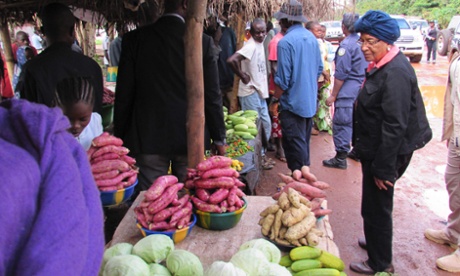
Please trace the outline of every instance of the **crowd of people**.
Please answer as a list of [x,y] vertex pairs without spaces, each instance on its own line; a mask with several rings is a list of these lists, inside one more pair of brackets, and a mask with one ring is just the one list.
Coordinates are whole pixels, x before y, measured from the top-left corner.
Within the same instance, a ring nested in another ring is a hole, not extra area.
[[[414,152],[427,144],[432,136],[415,72],[407,59],[394,44],[400,34],[397,22],[384,12],[371,10],[360,16],[354,13],[344,13],[342,27],[345,37],[336,52],[333,67],[328,58],[331,46],[324,39],[325,27],[304,17],[302,4],[295,0],[284,2],[274,16],[280,25],[278,30],[271,23],[257,17],[249,24],[244,46],[236,50],[236,36],[224,17],[209,18],[202,37],[202,55],[204,94],[205,145],[217,155],[225,155],[226,141],[223,106],[231,104],[234,74],[240,79],[237,93],[240,109],[258,110],[264,144],[261,155],[265,155],[273,142],[278,160],[286,163],[291,172],[310,165],[310,137],[315,129],[314,119],[321,97],[333,110],[332,131],[336,156],[323,162],[324,167],[346,169],[349,152],[360,159],[362,171],[362,196],[361,209],[364,237],[358,240],[358,245],[367,250],[368,260],[350,263],[350,269],[358,273],[394,272],[392,261],[393,223],[392,219],[394,187],[408,166]],[[100,112],[102,108],[103,74],[100,66],[92,59],[75,50],[75,18],[67,6],[58,2],[46,5],[39,14],[47,47],[33,47],[26,32],[17,32],[14,46],[15,66],[12,86],[8,86],[7,70],[2,59],[0,75],[2,98],[20,98],[0,103],[1,141],[5,150],[0,159],[3,169],[15,164],[29,167],[30,174],[23,174],[23,181],[6,169],[12,182],[28,183],[24,189],[35,201],[10,214],[23,217],[29,227],[18,233],[14,224],[1,223],[2,233],[14,234],[7,252],[0,246],[5,267],[0,267],[6,274],[32,273],[33,268],[48,275],[67,264],[62,259],[70,256],[73,264],[68,266],[82,274],[95,275],[102,257],[103,245],[103,214],[84,150],[89,148],[92,139],[103,132]],[[129,31],[118,25],[118,37],[110,43],[103,43],[107,65],[118,67],[113,128],[113,134],[122,139],[139,166],[139,181],[136,192],[147,190],[157,177],[171,172],[184,182],[187,174],[187,134],[186,127],[187,105],[184,38],[186,27],[187,1],[183,0],[164,1],[164,14],[154,23]],[[459,173],[459,99],[457,57],[451,65],[446,95],[443,139],[448,139],[449,157],[445,176],[452,213],[444,230],[426,230],[425,236],[430,240],[455,247],[459,246],[460,224],[458,195]],[[57,232],[44,231],[43,226],[59,214],[49,203],[55,201],[58,206],[75,205],[73,220],[61,220]],[[45,250],[45,243],[37,243],[46,232],[49,239],[61,238],[70,246],[59,246],[54,242],[48,250],[57,257],[55,262],[34,257],[28,250]],[[438,259],[437,266],[448,271],[460,272],[460,254],[458,250],[451,255]],[[71,189],[65,193],[50,184],[64,180]],[[273,169],[274,161],[264,157],[262,168]],[[7,210],[15,197],[0,203],[3,209]],[[69,254],[59,254],[59,250],[70,250]],[[25,123],[26,118],[33,120],[33,124]],[[31,132],[27,139],[20,134]],[[78,202],[65,202],[76,197]],[[18,163],[16,156],[24,156]],[[70,227],[78,222],[81,227]],[[44,209],[36,210],[41,203]],[[326,89],[332,83],[332,89]]]

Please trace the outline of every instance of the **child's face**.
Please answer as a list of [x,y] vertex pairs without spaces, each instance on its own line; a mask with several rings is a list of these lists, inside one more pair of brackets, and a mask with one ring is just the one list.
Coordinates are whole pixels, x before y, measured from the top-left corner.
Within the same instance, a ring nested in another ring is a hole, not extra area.
[[93,106],[81,101],[70,107],[65,107],[63,110],[64,113],[68,118],[72,126],[67,130],[75,136],[73,137],[78,137],[84,129],[90,122],[93,108]]

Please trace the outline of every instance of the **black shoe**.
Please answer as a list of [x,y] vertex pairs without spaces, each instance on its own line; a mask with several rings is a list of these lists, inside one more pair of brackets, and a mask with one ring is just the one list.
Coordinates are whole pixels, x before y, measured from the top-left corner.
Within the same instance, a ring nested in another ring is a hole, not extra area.
[[365,250],[367,250],[367,243],[364,237],[360,237],[359,239],[358,237],[358,243],[359,247],[360,247]]
[[[373,275],[380,271],[375,271],[368,265],[367,261],[363,261],[365,262],[352,262],[350,265],[350,269],[353,271],[361,274],[372,275]],[[394,273],[394,268],[392,264],[390,264],[390,266],[382,272],[385,272]]]
[[347,163],[346,159],[344,159],[338,158],[337,156],[328,160],[323,160],[323,165],[327,167],[341,169],[347,169]]
[[353,150],[351,150],[347,155],[347,157],[358,162],[360,161],[358,156],[356,152]]

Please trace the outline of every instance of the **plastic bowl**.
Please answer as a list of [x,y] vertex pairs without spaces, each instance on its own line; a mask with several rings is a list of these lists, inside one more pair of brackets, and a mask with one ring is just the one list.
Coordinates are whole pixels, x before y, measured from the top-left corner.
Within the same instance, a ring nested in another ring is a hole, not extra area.
[[175,242],[173,243],[178,243],[184,240],[190,233],[192,229],[195,225],[197,221],[196,215],[192,213],[192,222],[189,226],[179,230],[173,231],[155,231],[149,230],[145,228],[139,223],[135,224],[140,230],[142,234],[144,237],[149,235],[156,234],[163,234],[168,236]]
[[138,184],[138,180],[136,180],[136,182],[132,185],[126,188],[118,190],[112,191],[100,191],[100,196],[102,203],[103,207],[108,207],[115,206],[121,204],[125,202],[131,197],[134,192],[134,187]]
[[244,203],[243,207],[233,212],[225,213],[213,213],[205,212],[198,210],[195,211],[198,217],[197,224],[199,227],[210,230],[225,230],[230,229],[236,226],[240,220],[242,215],[244,211],[247,207],[247,201],[243,198]]

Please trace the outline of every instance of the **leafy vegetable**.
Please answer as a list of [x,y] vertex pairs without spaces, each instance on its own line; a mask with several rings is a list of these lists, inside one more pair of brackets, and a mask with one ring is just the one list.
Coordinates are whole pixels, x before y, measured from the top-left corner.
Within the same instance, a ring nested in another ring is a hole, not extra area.
[[102,264],[101,268],[104,269],[105,265],[112,257],[117,256],[124,255],[128,255],[132,253],[133,245],[129,243],[119,243],[112,246],[106,250],[104,251]]
[[211,265],[205,273],[205,276],[217,276],[215,275],[224,276],[245,276],[246,274],[245,272],[231,263],[230,262],[216,261],[215,262],[211,264]]
[[134,245],[132,253],[142,258],[145,262],[150,263],[154,262],[159,263],[166,259],[170,253],[170,252],[174,250],[174,243],[171,238],[165,235],[161,234],[156,234],[154,235],[150,235],[145,237],[140,240]]
[[150,276],[150,272],[149,265],[143,260],[139,257],[135,255],[122,255],[116,256],[111,258],[107,263],[104,268],[103,276]]
[[248,241],[241,245],[239,249],[240,251],[249,248],[254,248],[258,249],[262,252],[263,252],[268,261],[274,263],[278,264],[280,262],[281,258],[281,251],[272,243],[264,239],[255,239]]
[[266,268],[263,275],[268,276],[290,276],[292,275],[287,268],[275,263],[269,263],[269,264]]
[[171,276],[171,274],[168,269],[164,266],[160,264],[154,263],[153,263],[149,265],[150,269],[150,275],[153,276]]
[[239,251],[234,255],[232,257],[230,261],[232,263],[237,267],[245,271],[249,276],[253,276],[264,275],[262,272],[266,270],[265,266],[268,266],[270,262],[267,259],[263,252],[258,249],[254,248],[249,248]]
[[194,275],[201,276],[203,275],[203,267],[198,257],[192,253],[188,251],[184,250],[173,250],[168,256],[166,260],[166,265],[169,270],[173,275],[178,276],[190,276]]

